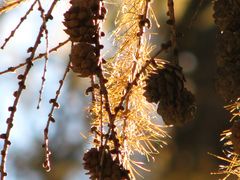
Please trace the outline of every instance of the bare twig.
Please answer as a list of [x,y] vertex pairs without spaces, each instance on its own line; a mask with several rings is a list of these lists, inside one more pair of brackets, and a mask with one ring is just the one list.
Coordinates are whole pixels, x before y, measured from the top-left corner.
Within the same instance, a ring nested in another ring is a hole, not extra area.
[[[41,41],[40,41],[45,28],[44,29],[45,25],[46,22],[42,22],[42,24],[39,30],[39,32],[33,47],[28,48],[28,52],[30,52],[30,56],[26,59],[27,64],[23,74],[22,74],[18,76],[19,82],[19,86],[18,90],[14,92],[14,96],[15,98],[12,106],[11,106],[7,109],[10,111],[10,115],[8,119],[7,120],[7,129],[5,135],[3,147],[1,153],[2,156],[0,169],[1,173],[1,180],[4,180],[7,175],[6,170],[6,163],[8,150],[11,143],[9,139],[10,133],[13,126],[13,122],[15,113],[17,109],[17,107],[22,91],[26,88],[25,84],[27,76],[28,75],[33,64],[32,61],[34,57],[36,51]],[[47,21],[52,18],[51,17],[52,10],[53,10],[58,1],[59,0],[54,0],[51,6],[46,15],[46,21]]]
[[[41,104],[43,90],[46,79],[47,65],[48,61],[49,49],[48,37],[48,33],[47,26],[44,31],[45,33],[46,49],[45,55],[46,53],[45,57],[44,55],[45,60],[43,73],[42,77],[42,81],[41,86],[39,93],[39,97],[37,107],[38,110],[40,107],[40,102]],[[37,9],[40,11],[42,20],[43,20],[44,23],[46,19],[44,12],[44,8],[43,10],[40,0],[36,0],[38,1],[39,8]],[[46,24],[45,25],[46,27]]]
[[48,134],[51,121],[53,124],[55,121],[54,117],[53,119],[53,114],[55,109],[60,107],[58,103],[57,102],[59,96],[67,75],[69,71],[70,67],[70,60],[65,70],[63,77],[59,82],[60,85],[59,86],[58,90],[56,92],[55,98],[50,100],[49,103],[53,104],[49,114],[48,115],[48,120],[44,130],[44,144],[41,146],[44,148],[45,154],[45,160],[43,164],[43,166],[46,170],[48,173],[51,169],[50,157],[51,153],[51,152],[49,148],[49,139]]
[[[0,75],[10,72],[14,72],[18,69],[28,64],[26,63],[28,62],[23,62],[25,63],[21,63],[13,67],[9,67],[9,68],[5,70],[0,72]],[[57,46],[49,50],[49,53],[56,51],[60,48],[66,44],[71,40],[69,39],[68,39],[64,41],[59,43]],[[40,59],[41,58],[46,56],[46,53],[40,53],[39,55],[32,59],[32,63],[33,62]]]
[[[5,40],[5,41],[1,47],[1,49],[5,49],[4,48],[9,41],[15,34],[17,30],[21,25],[27,18],[27,17],[33,9],[33,8],[37,2],[37,0],[35,0],[28,10],[25,14],[20,20],[20,21],[14,29],[15,30],[12,30],[10,34]],[[1,13],[1,8],[0,11]]]

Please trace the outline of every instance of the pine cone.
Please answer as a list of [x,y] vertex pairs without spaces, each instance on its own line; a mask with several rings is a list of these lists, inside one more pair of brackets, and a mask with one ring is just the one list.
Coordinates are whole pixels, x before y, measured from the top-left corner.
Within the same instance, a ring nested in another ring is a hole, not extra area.
[[163,101],[160,100],[160,103],[158,104],[158,108],[157,110],[158,114],[162,116],[164,122],[168,125],[182,125],[193,120],[195,116],[196,110],[195,98],[194,97],[191,92],[184,88],[184,89],[181,93],[180,97],[177,98],[175,103],[171,104],[170,103],[166,103],[163,98]]
[[151,103],[158,103],[158,111],[157,109],[158,114],[162,116],[164,122],[168,125],[172,124],[177,125],[181,125],[194,119],[196,108],[195,99],[193,95],[184,87],[184,80],[185,82],[184,76],[182,73],[182,68],[178,66],[175,66],[167,63],[163,69],[158,69],[150,73],[146,81],[145,91],[143,95],[145,96],[147,101]]
[[80,43],[73,45],[73,46],[70,57],[71,63],[71,68],[75,73],[79,73],[79,76],[82,77],[87,77],[96,73],[98,69],[98,59],[95,53],[95,48],[93,45],[86,43]]
[[94,14],[91,10],[84,7],[74,6],[73,6],[64,14],[65,20],[63,23],[67,28],[65,31],[70,37],[71,41],[76,42],[86,42],[93,43],[97,40],[96,39],[95,37],[97,32],[95,23],[94,22]]
[[232,141],[234,150],[237,154],[240,154],[240,121],[238,120],[234,121],[234,122],[230,130],[232,134],[231,133],[230,140]]
[[88,174],[90,175],[90,179],[97,180],[95,179],[100,179],[100,174],[103,180],[130,180],[129,175],[129,171],[124,169],[122,165],[119,164],[116,160],[114,161],[110,153],[106,151],[104,151],[104,155],[103,164],[102,162],[103,167],[101,169],[101,160],[103,151],[101,147],[99,151],[97,148],[92,148],[87,152],[85,153],[83,158],[84,162],[84,169],[88,170]]
[[70,37],[71,41],[76,42],[82,42],[95,43],[97,40],[98,23],[97,19],[104,19],[105,16],[107,11],[104,7],[101,7],[100,15],[99,13],[100,5],[100,1],[98,0],[72,0],[71,2],[72,6],[70,8],[64,15],[65,19],[63,23],[67,28],[65,31]]
[[146,86],[144,87],[145,91],[143,95],[145,96],[147,101],[151,103],[153,102],[155,103],[159,103],[157,102],[162,101],[166,104],[175,104],[177,99],[179,98],[183,89],[184,85],[184,76],[183,76],[181,67],[177,66],[175,66],[168,64],[170,65],[165,65],[167,66],[162,69],[158,69],[149,74],[148,78],[146,80]]

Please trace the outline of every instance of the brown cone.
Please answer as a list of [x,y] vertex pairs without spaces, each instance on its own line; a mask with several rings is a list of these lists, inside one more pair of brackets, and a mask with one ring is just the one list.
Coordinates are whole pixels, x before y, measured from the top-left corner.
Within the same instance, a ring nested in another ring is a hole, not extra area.
[[160,100],[160,103],[158,104],[158,108],[157,110],[158,114],[162,116],[164,122],[168,125],[182,125],[193,120],[195,116],[196,110],[196,108],[195,99],[191,92],[184,88],[184,89],[181,93],[180,97],[176,99],[176,103],[172,104],[166,103],[165,102]]
[[176,66],[170,64],[166,64],[164,68],[156,70],[150,73],[146,81],[145,91],[143,95],[145,96],[147,101],[150,102],[159,103],[157,111],[159,115],[161,115],[165,124],[169,125],[173,124],[174,125],[181,125],[194,119],[195,115],[196,108],[195,99],[191,92],[184,88],[184,80],[185,82],[184,76],[182,73],[182,67]]
[[74,45],[73,46],[72,51],[70,56],[71,64],[71,70],[72,68],[73,72],[78,73],[80,77],[87,77],[91,75],[96,74],[98,67],[98,59],[95,53],[95,48],[93,45],[86,43],[79,43]]
[[97,33],[96,28],[94,21],[94,14],[91,10],[84,7],[77,6],[73,6],[64,14],[65,20],[63,23],[67,28],[65,31],[70,37],[71,41],[76,42],[85,42],[94,43],[96,34]]
[[[116,160],[114,161],[110,153],[106,151],[100,150],[96,148],[92,148],[87,152],[85,153],[83,158],[84,162],[84,169],[88,170],[88,174],[90,175],[90,179],[95,180],[99,180],[101,175],[101,177],[102,179],[107,180],[107,179],[112,180],[129,180],[129,171],[124,169],[122,165],[119,164]],[[102,157],[105,157],[103,158],[102,167],[101,166],[101,161]],[[103,154],[104,152],[104,156]]]
[[99,21],[96,20],[103,20],[107,12],[107,10],[103,7],[102,6],[100,10],[100,1],[98,0],[72,0],[71,2],[72,6],[70,8],[64,15],[65,19],[63,23],[66,27],[65,31],[70,37],[71,41],[76,42],[81,42],[96,43],[97,39],[98,29],[97,29]]
[[145,96],[147,101],[151,103],[153,102],[157,103],[162,100],[165,104],[175,104],[177,99],[179,98],[184,87],[184,76],[183,76],[181,67],[177,66],[175,66],[168,64],[170,65],[166,65],[163,69],[158,69],[149,74],[148,79],[147,77],[146,82],[145,91],[143,95]]

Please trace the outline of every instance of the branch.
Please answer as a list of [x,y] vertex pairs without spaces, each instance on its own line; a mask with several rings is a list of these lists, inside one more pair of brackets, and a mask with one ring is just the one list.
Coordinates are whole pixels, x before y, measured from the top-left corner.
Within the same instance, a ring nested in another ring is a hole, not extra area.
[[[43,74],[41,79],[42,79],[41,87],[39,93],[39,97],[37,107],[38,110],[40,107],[40,102],[41,104],[43,90],[46,79],[45,76],[46,76],[47,68],[48,61],[49,49],[48,33],[48,31],[46,27],[45,30],[45,34],[46,48],[45,57],[44,55],[45,60]],[[40,11],[42,20],[43,20],[44,23],[46,19],[44,12],[44,8],[43,10],[42,5],[40,1],[41,0],[37,0],[38,2],[39,7],[38,10]]]
[[[1,72],[0,71],[0,75],[10,72],[14,72],[18,69],[26,65],[27,65],[28,62],[23,62],[25,63],[21,63],[18,65],[13,67],[9,67],[9,68]],[[57,46],[49,50],[49,53],[56,51],[60,48],[66,44],[71,40],[69,39],[68,39],[64,41],[59,43]],[[32,59],[32,63],[33,62],[40,59],[41,58],[46,56],[46,53],[40,53],[39,55]]]
[[70,59],[69,62],[65,70],[63,77],[59,82],[60,85],[59,86],[58,90],[56,92],[55,98],[50,100],[49,103],[53,104],[49,114],[48,115],[48,120],[44,130],[44,144],[41,146],[44,148],[45,152],[45,160],[43,164],[43,166],[46,170],[48,173],[51,169],[51,165],[50,160],[51,151],[49,149],[49,136],[48,138],[49,127],[51,122],[53,123],[55,122],[55,118],[54,120],[53,115],[55,108],[59,108],[60,107],[58,103],[57,102],[59,96],[64,83],[67,75],[69,71],[70,67]]
[[[10,34],[5,40],[5,41],[1,47],[1,49],[5,49],[4,48],[9,41],[15,34],[17,30],[21,25],[27,18],[27,17],[33,9],[33,8],[37,2],[37,0],[35,0],[28,10],[25,14],[20,20],[20,21],[14,29],[15,30],[12,30]],[[1,14],[1,10],[0,8],[0,12]]]
[[[27,88],[26,87],[25,84],[27,76],[28,75],[33,64],[32,61],[33,59],[38,46],[41,42],[40,40],[45,29],[45,26],[46,22],[42,22],[39,32],[33,47],[31,47],[27,50],[31,53],[30,55],[26,60],[27,65],[23,74],[21,74],[18,76],[19,82],[19,86],[18,90],[14,92],[14,97],[15,97],[14,101],[13,106],[11,106],[7,109],[10,111],[10,115],[6,122],[7,124],[7,129],[5,134],[3,135],[5,136],[4,141],[3,147],[1,153],[2,157],[1,161],[1,165],[0,169],[1,173],[1,180],[5,180],[5,178],[7,175],[6,170],[5,172],[6,167],[6,163],[8,150],[11,143],[9,139],[10,133],[13,126],[13,122],[15,113],[17,109],[17,107],[22,91]],[[59,0],[54,0],[51,6],[46,15],[46,21],[47,21],[52,18],[51,14],[54,8],[58,1]]]

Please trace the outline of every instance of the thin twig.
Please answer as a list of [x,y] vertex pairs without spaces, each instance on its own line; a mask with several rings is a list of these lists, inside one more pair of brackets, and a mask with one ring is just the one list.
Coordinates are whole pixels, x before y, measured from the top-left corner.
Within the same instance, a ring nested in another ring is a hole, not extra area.
[[[6,130],[4,142],[3,147],[1,153],[2,156],[0,169],[1,173],[1,180],[5,180],[5,178],[7,175],[5,168],[6,170],[6,163],[8,150],[11,143],[9,139],[10,133],[13,126],[13,122],[15,113],[17,109],[17,107],[22,91],[27,88],[26,87],[25,84],[27,76],[28,75],[33,64],[32,61],[34,57],[36,51],[38,47],[41,42],[41,38],[44,31],[45,23],[47,22],[42,22],[42,24],[40,27],[39,32],[33,47],[29,48],[28,51],[30,52],[30,56],[26,59],[27,65],[25,69],[24,73],[18,76],[19,82],[19,86],[18,90],[14,92],[14,97],[15,97],[13,105],[8,108],[9,112],[10,110],[10,115],[8,119],[7,120],[7,130]],[[54,0],[50,8],[47,13],[46,17],[47,17],[46,21],[48,21],[50,19],[52,11],[58,1],[59,0]]]
[[[28,64],[26,63],[28,62],[23,62],[25,63],[21,63],[13,67],[9,67],[9,68],[5,70],[0,72],[0,75],[10,72],[14,72],[18,69]],[[68,39],[64,41],[59,43],[57,46],[49,50],[49,53],[56,51],[60,48],[66,44],[71,40],[69,39]],[[32,63],[33,62],[40,59],[41,58],[46,56],[46,53],[40,53],[39,55],[32,59]]]
[[70,60],[65,70],[63,77],[59,82],[59,87],[56,92],[55,98],[50,100],[49,103],[53,104],[52,105],[51,109],[48,115],[48,118],[47,123],[44,130],[44,144],[41,146],[44,148],[45,154],[45,160],[43,164],[43,166],[46,170],[48,173],[51,169],[50,157],[51,153],[51,152],[49,148],[49,138],[48,134],[51,121],[53,124],[55,121],[54,117],[53,119],[53,114],[55,109],[60,107],[58,103],[57,102],[59,96],[67,75],[69,71],[70,67]]
[[[49,48],[48,33],[47,26],[44,31],[45,33],[46,49],[45,55],[46,53],[45,57],[44,55],[45,60],[43,73],[42,77],[42,81],[41,86],[39,93],[39,97],[37,105],[37,109],[41,108],[40,107],[40,102],[41,104],[43,90],[46,79],[45,76],[46,78],[47,66],[48,62]],[[40,11],[42,20],[44,21],[42,22],[46,22],[45,19],[46,21],[45,13],[44,15],[44,10],[40,1],[41,0],[37,0],[38,2],[39,7],[38,10]],[[46,27],[46,24],[45,25]]]
[[9,41],[15,34],[18,29],[21,25],[27,18],[27,17],[33,9],[33,8],[37,2],[37,0],[35,0],[28,10],[25,14],[20,20],[20,21],[14,29],[15,30],[12,30],[10,34],[5,40],[5,41],[1,47],[1,49],[5,49],[4,48]]

